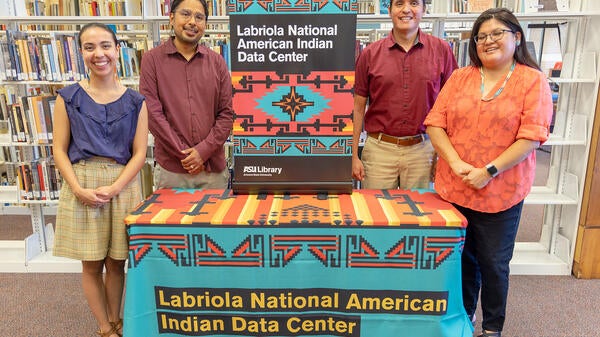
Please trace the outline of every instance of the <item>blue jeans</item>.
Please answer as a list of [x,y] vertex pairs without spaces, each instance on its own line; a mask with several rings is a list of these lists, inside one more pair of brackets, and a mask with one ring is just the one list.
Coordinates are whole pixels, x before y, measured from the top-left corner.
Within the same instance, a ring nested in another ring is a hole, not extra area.
[[479,294],[481,290],[481,304],[483,316],[482,329],[492,331],[502,331],[505,319],[506,308],[509,284],[509,263],[512,258],[516,235],[522,211],[523,201],[506,210],[496,213],[485,213],[454,205],[466,218],[468,222],[462,259],[462,280],[463,302],[467,314],[472,317],[476,310]]

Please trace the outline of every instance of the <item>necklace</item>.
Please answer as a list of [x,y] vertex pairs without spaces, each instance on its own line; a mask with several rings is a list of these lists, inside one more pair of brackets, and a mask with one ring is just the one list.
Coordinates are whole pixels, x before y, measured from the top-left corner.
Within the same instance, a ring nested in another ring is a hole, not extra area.
[[494,94],[491,98],[485,98],[484,95],[484,80],[485,78],[482,67],[479,68],[480,72],[481,80],[481,84],[480,88],[481,94],[481,100],[486,102],[495,99],[503,90],[507,82],[510,78],[512,74],[515,67],[516,63],[514,60],[509,71],[505,78],[503,83],[501,86]]
[[114,101],[120,97],[124,92],[124,87],[119,83],[116,84],[116,87],[112,88],[104,89],[97,89],[91,85],[90,80],[88,79],[83,82],[83,86],[89,97],[97,103],[100,104],[107,104]]

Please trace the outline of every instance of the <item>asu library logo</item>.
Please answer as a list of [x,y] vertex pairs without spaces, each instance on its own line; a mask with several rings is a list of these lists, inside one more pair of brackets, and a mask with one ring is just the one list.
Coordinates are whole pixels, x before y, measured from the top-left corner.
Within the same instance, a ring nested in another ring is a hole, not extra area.
[[254,166],[252,165],[248,165],[243,167],[243,172],[244,176],[267,176],[280,175],[282,172],[282,168],[280,167]]

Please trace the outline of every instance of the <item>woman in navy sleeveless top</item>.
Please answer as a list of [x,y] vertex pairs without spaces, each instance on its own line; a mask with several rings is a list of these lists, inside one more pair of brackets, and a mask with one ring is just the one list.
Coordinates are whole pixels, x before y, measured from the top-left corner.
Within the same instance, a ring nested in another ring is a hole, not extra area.
[[[124,263],[128,256],[128,244],[124,218],[142,199],[139,171],[145,163],[148,132],[147,111],[143,96],[131,89],[126,88],[119,82],[116,70],[120,49],[115,34],[107,26],[97,23],[91,23],[83,26],[78,37],[84,62],[89,72],[89,78],[59,90],[54,112],[53,147],[54,159],[64,181],[61,189],[56,221],[54,255],[82,260],[82,282],[84,295],[98,325],[97,334],[103,337],[119,337],[122,333],[122,322],[120,313],[124,284]],[[103,279],[103,270],[107,273]]]

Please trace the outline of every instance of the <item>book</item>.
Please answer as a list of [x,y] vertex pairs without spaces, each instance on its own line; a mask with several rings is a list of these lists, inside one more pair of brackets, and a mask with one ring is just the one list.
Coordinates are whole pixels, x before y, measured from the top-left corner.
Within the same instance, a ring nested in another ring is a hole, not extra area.
[[25,137],[25,142],[30,143],[34,142],[34,133],[33,131],[35,128],[34,122],[30,116],[31,115],[30,110],[29,104],[27,96],[20,96],[20,107],[21,117],[23,122]]
[[47,163],[48,171],[50,179],[51,187],[51,196],[53,193],[53,200],[58,200],[60,196],[60,192],[62,184],[62,179],[60,173],[56,167],[55,162],[51,161]]
[[61,3],[60,5],[59,0],[49,0],[49,3],[46,9],[47,9],[46,15],[53,16],[59,16],[64,15],[62,12]]
[[6,35],[8,46],[11,64],[11,66],[14,70],[15,76],[14,80],[23,80],[24,74],[23,69],[21,63],[21,59],[18,45],[16,40],[14,37],[14,32],[10,31],[6,31]]
[[71,52],[67,37],[66,35],[61,34],[59,37],[60,44],[62,48],[63,52],[64,72],[65,76],[64,80],[73,80],[74,78],[73,74],[74,74],[71,58],[72,52]]
[[54,35],[53,46],[53,51],[57,60],[57,70],[59,74],[60,80],[68,80],[67,76],[67,72],[65,60],[65,54],[61,39],[61,34]]
[[0,92],[0,142],[4,142],[8,143],[12,140],[11,127],[11,123],[9,115],[8,106],[6,100],[5,94]]
[[41,80],[45,79],[45,70],[43,56],[39,47],[39,42],[38,38],[29,37],[29,41],[30,55],[32,59],[33,71],[35,80]]
[[19,133],[18,128],[17,121],[15,118],[15,114],[14,114],[12,105],[8,105],[8,103],[6,103],[9,125],[11,137],[12,142],[18,142],[19,140]]
[[134,77],[139,76],[139,61],[137,55],[137,50],[131,47],[123,46],[120,51],[121,55],[122,77]]
[[28,100],[30,115],[34,122],[35,128],[35,138],[39,144],[45,144],[49,143],[46,123],[46,119],[44,115],[43,106],[43,96],[39,95],[34,96],[29,96]]
[[539,11],[558,11],[557,2],[557,0],[539,0]]
[[22,80],[32,80],[33,78],[31,60],[29,53],[29,49],[27,45],[28,42],[25,34],[17,31],[13,33],[15,38],[15,42],[17,46],[19,55],[19,60],[22,67],[21,68]]
[[118,65],[117,69],[118,75],[121,78],[126,77],[126,72],[127,62],[125,59],[125,53],[124,49],[126,48],[126,43],[122,41],[119,44],[120,48],[119,49],[119,58]]
[[3,120],[8,120],[9,116],[8,107],[5,93],[0,93],[0,119]]
[[[79,75],[79,80],[86,78],[87,76],[86,68],[84,63],[82,54],[80,52],[76,52],[75,55],[77,67]],[[74,49],[74,50],[78,51],[82,48],[79,44],[79,33],[75,33],[73,37]]]
[[19,174],[21,200],[33,200],[32,181],[31,168],[29,163],[20,163],[18,167],[19,167],[18,176]]
[[50,43],[48,49],[50,60],[52,71],[52,75],[53,81],[62,81],[62,74],[59,61],[56,38],[54,33],[50,33]]
[[44,72],[42,80],[53,81],[53,69],[51,63],[52,62],[50,49],[51,39],[44,37],[39,37],[37,39],[41,57],[41,61],[43,64]]
[[11,108],[13,115],[15,130],[16,136],[17,134],[16,141],[13,136],[13,141],[16,142],[26,142],[24,122],[22,116],[21,107],[19,103],[15,103],[11,105]]
[[36,160],[37,161],[32,161],[29,166],[30,170],[31,180],[31,186],[32,200],[41,200],[41,185],[39,173],[37,167],[38,161]]
[[161,0],[158,4],[159,7],[158,12],[160,15],[165,16],[169,15],[171,9],[170,2],[171,4],[171,0]]
[[45,170],[43,164],[46,160],[39,160],[35,162],[35,167],[38,179],[39,185],[38,183],[40,200],[45,200],[49,199],[48,193],[47,182],[47,174],[45,174]]
[[76,42],[74,36],[70,35],[66,35],[66,45],[69,51],[69,60],[72,72],[72,80],[78,81],[82,79],[82,72],[79,67],[77,59],[78,50],[79,50]]
[[0,43],[0,81],[4,81],[7,80],[6,71],[7,71],[6,68],[7,67],[4,55],[4,53],[2,45]]
[[42,96],[42,104],[43,108],[42,108],[46,126],[47,136],[48,142],[52,144],[53,136],[53,123],[54,105],[56,100],[56,96]]
[[472,13],[479,13],[483,12],[487,9],[496,7],[495,4],[495,0],[468,0],[467,3],[467,12]]
[[14,80],[16,76],[15,70],[13,66],[9,49],[8,42],[3,40],[4,41],[0,41],[0,52],[2,55],[0,61],[3,65],[4,73],[1,80]]

